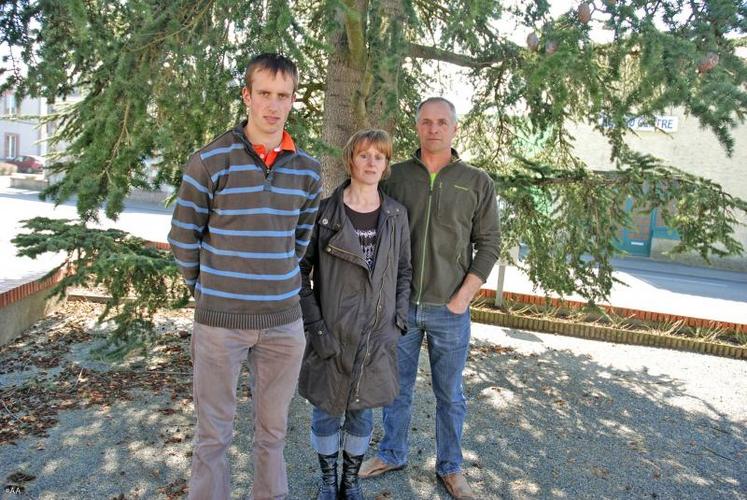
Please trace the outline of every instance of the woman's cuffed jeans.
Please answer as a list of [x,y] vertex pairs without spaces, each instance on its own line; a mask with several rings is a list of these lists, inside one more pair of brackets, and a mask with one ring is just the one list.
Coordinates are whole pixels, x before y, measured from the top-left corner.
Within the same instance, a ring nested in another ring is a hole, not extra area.
[[311,445],[317,453],[323,455],[331,455],[337,453],[340,448],[352,456],[364,455],[369,445],[373,426],[372,413],[371,409],[349,410],[344,413],[344,422],[341,426],[342,416],[333,416],[314,406],[312,415],[311,432]]

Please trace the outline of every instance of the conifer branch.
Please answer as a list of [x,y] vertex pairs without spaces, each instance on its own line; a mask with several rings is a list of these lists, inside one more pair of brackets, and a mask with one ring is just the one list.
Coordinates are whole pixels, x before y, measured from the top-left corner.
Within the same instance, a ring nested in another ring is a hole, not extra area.
[[110,161],[115,158],[116,158],[119,153],[121,143],[122,144],[126,137],[129,137],[128,128],[128,122],[131,103],[128,99],[125,107],[124,114],[121,124],[121,128],[120,133],[117,139],[112,148],[112,151],[110,155]]
[[[162,35],[155,37],[150,41],[144,45],[136,48],[138,51],[147,49],[151,47],[183,32],[193,29],[194,27],[211,7],[215,0],[208,0],[202,9],[193,14],[191,13],[184,18],[190,20],[175,31],[163,33]],[[193,11],[198,9],[198,5],[195,5]]]
[[430,46],[427,46],[415,43],[408,43],[408,56],[415,58],[436,60],[453,64],[460,66],[474,68],[484,68],[492,66],[500,61],[492,58],[484,59],[480,59],[450,51]]

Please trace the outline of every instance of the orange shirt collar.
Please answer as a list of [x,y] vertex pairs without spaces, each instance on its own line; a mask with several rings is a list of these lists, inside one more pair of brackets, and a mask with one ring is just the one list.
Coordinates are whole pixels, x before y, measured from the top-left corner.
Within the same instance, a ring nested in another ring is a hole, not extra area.
[[276,148],[268,152],[265,149],[264,145],[260,144],[252,144],[255,151],[262,159],[265,163],[267,167],[271,167],[274,163],[280,151],[284,151],[295,152],[296,150],[294,142],[289,133],[285,129],[283,132],[280,145]]
[[[295,152],[296,150],[295,144],[290,134],[285,130],[283,130],[281,141],[277,149],[284,151]],[[264,145],[260,144],[251,144],[257,153],[266,153]]]
[[280,145],[281,150],[289,151],[291,152],[295,152],[296,148],[293,140],[290,134],[284,129]]

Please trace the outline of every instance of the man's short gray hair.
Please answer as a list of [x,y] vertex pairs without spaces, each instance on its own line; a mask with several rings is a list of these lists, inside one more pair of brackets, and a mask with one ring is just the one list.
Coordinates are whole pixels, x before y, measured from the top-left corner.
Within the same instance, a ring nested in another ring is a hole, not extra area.
[[427,104],[434,103],[443,103],[447,105],[450,111],[452,120],[456,125],[457,119],[456,108],[452,102],[442,97],[429,97],[418,104],[416,111],[416,123],[418,122],[422,107]]

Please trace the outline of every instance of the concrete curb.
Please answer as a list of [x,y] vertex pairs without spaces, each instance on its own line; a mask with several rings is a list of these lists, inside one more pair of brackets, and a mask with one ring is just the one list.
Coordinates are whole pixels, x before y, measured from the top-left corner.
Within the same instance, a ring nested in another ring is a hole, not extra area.
[[[67,295],[67,300],[70,301],[86,302],[103,304],[110,300],[111,296],[93,292],[79,291],[69,291]],[[184,307],[189,308],[194,308],[195,304],[194,298],[190,298],[188,304]],[[126,298],[122,301],[127,302],[133,300]]]
[[56,271],[53,275],[36,279],[0,293],[0,310],[14,303],[22,300],[37,293],[48,290],[58,283],[65,276],[65,270],[61,268]]
[[41,191],[47,188],[49,184],[48,179],[44,178],[43,174],[35,174],[15,173],[10,176],[10,186],[11,188],[28,190]]
[[[50,289],[60,281],[70,269],[64,266],[51,275],[26,282],[0,293],[0,347],[16,337],[31,325],[51,312],[56,305],[58,301],[51,301],[47,295]],[[163,250],[170,250],[170,244],[162,242],[145,241],[147,246]],[[67,300],[89,300],[93,302],[106,302],[107,297],[81,299],[75,296],[81,294],[73,294],[73,298]]]
[[60,301],[49,296],[50,289],[58,283],[65,275],[65,269],[60,269],[53,274],[25,283],[0,294],[0,343],[0,347],[17,337],[34,323],[54,311]]
[[[471,316],[474,321],[501,326],[551,333],[575,337],[619,343],[667,348],[739,359],[747,359],[747,347],[716,343],[703,340],[649,333],[640,331],[619,329],[598,325],[584,324],[510,314],[497,310],[476,306],[471,306]],[[689,326],[730,329],[747,334],[747,325],[673,315],[608,306],[601,306],[606,310],[625,317],[632,317],[643,320],[669,322],[682,321]],[[65,273],[65,269],[60,269],[54,275],[29,282],[0,294],[0,313],[14,303],[47,291],[61,280]],[[580,309],[587,304],[577,301],[563,301],[559,299],[508,292],[504,292],[504,299],[516,302],[543,306],[549,304],[553,306]],[[109,296],[93,293],[69,292],[66,300],[105,303]],[[495,290],[482,289],[478,297],[495,298]],[[164,250],[169,248],[168,243],[148,242],[148,245]],[[40,318],[43,313],[37,311],[32,314],[37,317],[21,330]],[[188,307],[193,307],[195,302],[191,301]],[[1,345],[10,339],[4,339]]]

